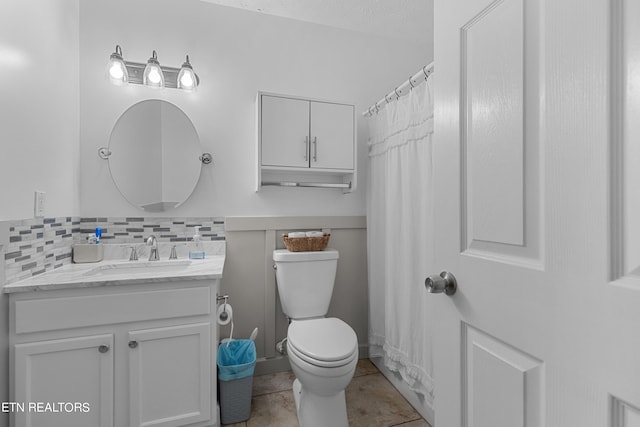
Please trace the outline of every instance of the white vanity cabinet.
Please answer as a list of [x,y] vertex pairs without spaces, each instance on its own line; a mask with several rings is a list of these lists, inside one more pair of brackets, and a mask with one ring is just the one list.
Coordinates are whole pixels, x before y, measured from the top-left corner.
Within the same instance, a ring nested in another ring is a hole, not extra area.
[[350,183],[351,187],[355,187],[356,155],[355,107],[349,104],[316,100],[290,96],[259,92],[257,97],[258,131],[257,145],[258,181],[257,190],[269,181],[296,181],[304,184],[314,181],[329,183]]
[[13,411],[11,425],[18,427],[54,427],[181,426],[200,427],[216,425],[216,357],[217,329],[215,321],[216,295],[219,289],[219,279],[206,279],[69,289],[10,293],[11,400],[27,405],[66,402],[86,406],[68,413]]

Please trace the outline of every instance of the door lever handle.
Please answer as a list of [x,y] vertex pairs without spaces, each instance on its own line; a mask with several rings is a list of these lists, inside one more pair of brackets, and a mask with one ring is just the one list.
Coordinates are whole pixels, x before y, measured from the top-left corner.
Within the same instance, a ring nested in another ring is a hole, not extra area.
[[457,287],[457,280],[453,274],[445,271],[442,271],[439,276],[435,275],[430,276],[425,279],[425,287],[429,293],[440,293],[444,292],[445,294],[450,296],[456,293]]

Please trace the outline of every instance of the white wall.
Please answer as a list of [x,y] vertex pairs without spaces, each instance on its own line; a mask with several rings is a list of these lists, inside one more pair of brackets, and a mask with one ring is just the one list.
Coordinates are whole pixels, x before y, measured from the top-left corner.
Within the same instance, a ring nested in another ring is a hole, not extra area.
[[[213,153],[214,165],[204,166],[200,182],[191,198],[179,208],[165,215],[171,216],[280,215],[361,215],[365,213],[366,143],[366,121],[358,114],[433,58],[431,42],[408,43],[191,0],[101,0],[80,3],[81,133],[81,214],[87,216],[129,216],[142,214],[124,200],[113,185],[107,163],[96,156],[98,147],[107,145],[111,130],[119,115],[134,103],[146,98],[160,98],[172,102],[185,111],[196,127],[204,150]],[[357,105],[359,141],[359,188],[354,194],[344,195],[338,190],[268,188],[258,194],[253,191],[255,168],[255,97],[258,90],[346,101]],[[119,87],[111,85],[105,78],[106,63],[116,44],[121,44],[125,59],[144,63],[156,49],[161,63],[179,67],[188,53],[202,84],[194,95],[171,89],[155,90],[140,86]]]
[[45,216],[66,216],[78,214],[79,135],[78,26],[78,0],[3,0],[0,4],[0,220],[33,218],[34,190],[46,191]]
[[[33,190],[38,189],[46,192],[46,216],[78,215],[79,133],[78,30],[78,0],[3,0],[0,4],[0,220],[29,218],[33,216]],[[9,401],[8,376],[8,298],[0,293],[0,402]],[[4,255],[8,226],[0,223],[0,264],[4,264]],[[0,414],[0,427],[8,426],[8,414]],[[0,287],[4,281],[3,265],[0,269]]]

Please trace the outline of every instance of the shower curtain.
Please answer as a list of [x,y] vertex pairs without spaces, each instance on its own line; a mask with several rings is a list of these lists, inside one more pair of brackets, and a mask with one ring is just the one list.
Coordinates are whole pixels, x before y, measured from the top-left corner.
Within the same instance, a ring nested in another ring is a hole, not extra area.
[[386,367],[399,374],[411,389],[423,395],[428,405],[432,408],[433,396],[433,371],[432,338],[435,325],[433,296],[429,296],[424,287],[425,278],[436,271],[433,262],[434,241],[433,237],[432,144],[434,111],[431,77],[425,83],[413,88],[409,94],[385,106],[369,120],[369,177],[367,195],[367,232],[369,288],[369,335],[370,357],[382,357]]

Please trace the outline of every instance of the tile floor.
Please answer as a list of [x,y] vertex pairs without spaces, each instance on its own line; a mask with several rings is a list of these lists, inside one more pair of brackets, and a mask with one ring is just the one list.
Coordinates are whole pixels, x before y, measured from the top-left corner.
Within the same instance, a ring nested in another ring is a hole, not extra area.
[[[399,393],[368,359],[360,359],[354,377],[346,391],[347,409],[350,427],[389,427],[393,426],[410,427],[431,427],[420,415]],[[291,390],[294,377],[293,372],[280,373],[257,376],[253,378],[253,393],[251,418],[245,422],[227,425],[231,427],[299,427],[293,395]]]

